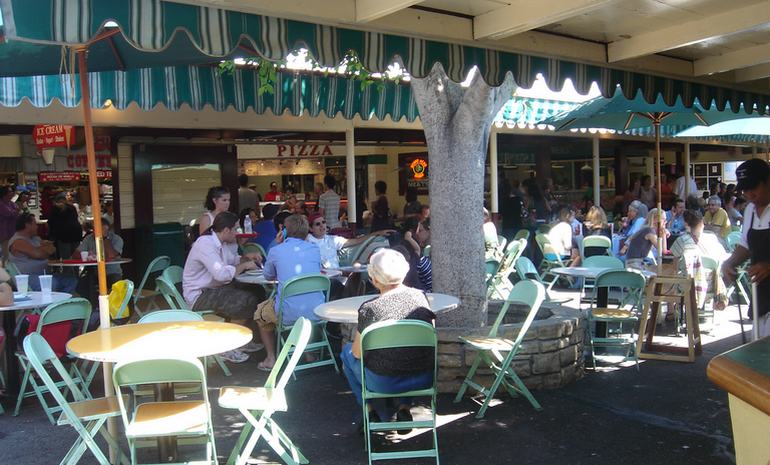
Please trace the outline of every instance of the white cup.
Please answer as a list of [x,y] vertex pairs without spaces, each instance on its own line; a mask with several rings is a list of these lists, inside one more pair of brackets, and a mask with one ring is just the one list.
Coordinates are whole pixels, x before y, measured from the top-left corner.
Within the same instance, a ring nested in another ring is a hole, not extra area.
[[39,279],[41,291],[44,295],[50,295],[52,291],[52,275],[40,275]]
[[17,287],[17,291],[21,294],[27,294],[28,290],[29,275],[23,274],[18,274],[15,278],[16,283]]
[[89,252],[85,251],[81,251],[80,254],[81,260],[85,262],[86,261],[88,261],[89,257]]

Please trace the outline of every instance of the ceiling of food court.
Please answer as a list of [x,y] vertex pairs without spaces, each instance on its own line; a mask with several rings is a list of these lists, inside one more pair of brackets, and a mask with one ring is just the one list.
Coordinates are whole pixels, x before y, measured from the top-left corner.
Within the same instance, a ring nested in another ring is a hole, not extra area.
[[746,87],[770,93],[770,0],[321,0],[173,0],[178,2],[212,6],[280,17],[394,33],[420,36],[505,50],[584,61],[703,81],[711,80],[741,88]]

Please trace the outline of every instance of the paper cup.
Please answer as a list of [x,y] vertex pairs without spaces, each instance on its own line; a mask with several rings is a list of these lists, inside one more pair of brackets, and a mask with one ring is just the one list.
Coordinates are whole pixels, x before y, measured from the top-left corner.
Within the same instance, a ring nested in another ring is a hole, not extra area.
[[41,291],[44,294],[51,294],[52,290],[52,275],[40,275],[39,279]]
[[88,261],[89,257],[89,252],[85,251],[81,251],[80,254],[81,260],[84,261]]
[[15,278],[16,283],[17,287],[17,291],[21,294],[26,294],[28,291],[29,276],[25,274],[18,274]]

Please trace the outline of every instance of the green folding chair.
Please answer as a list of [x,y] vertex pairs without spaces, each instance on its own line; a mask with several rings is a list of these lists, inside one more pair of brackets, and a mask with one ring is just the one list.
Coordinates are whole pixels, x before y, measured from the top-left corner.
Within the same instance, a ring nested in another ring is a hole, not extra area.
[[266,257],[267,255],[264,249],[260,244],[251,242],[247,242],[241,246],[242,253],[243,255],[256,252],[260,253],[262,257]]
[[[80,298],[73,298],[51,304],[42,311],[35,333],[41,334],[44,328],[59,323],[70,322],[79,328],[78,334],[82,334],[86,332],[91,313],[91,305],[88,300]],[[53,414],[60,411],[62,407],[49,405],[45,396],[49,391],[45,384],[41,384],[33,371],[25,354],[19,350],[16,355],[23,371],[23,375],[13,415],[18,416],[20,412],[22,401],[26,398],[37,397],[43,409],[51,424],[56,424]],[[74,359],[70,365],[69,373],[75,383],[81,387],[83,395],[87,398],[91,398],[86,378]],[[58,386],[68,388],[64,383],[60,382]]]
[[545,287],[545,299],[543,304],[547,304],[560,305],[572,300],[571,298],[555,298],[550,295],[551,287],[554,283],[547,283],[543,282],[537,269],[531,260],[526,257],[519,257],[516,262],[515,269],[520,280],[533,280],[538,282]]
[[[157,257],[150,262],[140,282],[133,295],[133,308],[139,316],[143,315],[145,311],[151,311],[158,308],[155,302],[155,298],[160,295],[157,289],[153,290],[144,288],[153,277],[162,272],[171,265],[170,257],[164,255]],[[149,306],[143,310],[139,305],[147,300]]]
[[[716,299],[716,281],[721,276],[719,263],[716,259],[705,255],[701,257],[701,264],[704,270],[709,271],[709,284],[706,293],[706,297],[703,301],[699,309],[699,319],[703,320],[705,328],[700,328],[706,332],[713,330],[715,324],[714,313],[714,303]],[[707,301],[711,301],[711,306],[707,305]]]
[[[329,278],[321,274],[307,274],[294,277],[282,285],[279,302],[276,306],[276,315],[278,320],[277,329],[277,353],[281,353],[281,348],[285,341],[284,334],[292,329],[292,325],[284,324],[283,319],[283,310],[287,299],[294,296],[317,292],[322,292],[324,296],[324,301],[328,303],[329,297],[330,283]],[[330,365],[339,373],[338,367],[328,340],[326,329],[326,320],[312,321],[313,328],[319,335],[320,340],[308,343],[304,350],[308,352],[319,352],[317,361],[297,364],[293,371],[299,371],[316,367]]]
[[517,240],[524,239],[528,241],[530,240],[531,234],[529,230],[527,229],[521,229],[515,233],[514,240]]
[[[180,437],[189,443],[197,440],[206,445],[205,461],[195,462],[199,463],[218,464],[216,449],[206,378],[204,368],[198,359],[170,359],[162,358],[130,361],[120,363],[115,366],[113,374],[113,381],[118,397],[121,414],[130,451],[131,463],[137,464],[136,448],[138,442],[145,439],[156,439],[170,437]],[[200,399],[180,400],[159,400],[136,405],[129,411],[123,392],[140,385],[170,383],[199,384]]]
[[[423,321],[406,319],[382,321],[368,326],[361,335],[361,361],[360,359],[365,443],[369,465],[376,460],[401,460],[409,458],[435,458],[437,465],[439,461],[438,445],[436,427],[436,409],[437,337],[435,329],[432,325]],[[433,381],[430,387],[400,393],[382,393],[371,391],[367,388],[365,361],[367,353],[374,350],[401,348],[421,348],[430,349],[433,353]],[[379,399],[396,399],[406,397],[430,397],[431,418],[427,420],[397,421],[371,421],[367,403]],[[371,439],[372,433],[401,429],[430,429],[432,436],[432,448],[417,450],[405,450],[385,452],[376,452],[372,450]]]
[[[170,266],[164,271],[162,275],[156,278],[157,287],[161,294],[169,305],[170,309],[175,310],[186,310],[201,316],[213,314],[213,311],[194,311],[190,309],[184,298],[178,290],[175,284],[177,278],[181,281],[181,274],[178,274],[182,267],[174,266]],[[214,355],[213,358],[217,364],[226,376],[231,376],[231,372],[220,355]],[[148,321],[145,317],[155,318],[149,316],[162,311],[156,311],[143,316],[140,321]]]
[[[551,272],[553,268],[569,266],[571,260],[562,258],[553,246],[546,233],[538,233],[536,236],[536,241],[543,257],[539,267],[541,271],[541,279],[546,282],[549,282],[549,288],[553,286],[558,279],[557,275]],[[546,276],[552,276],[551,281],[546,280]]]
[[505,299],[512,284],[509,277],[515,270],[515,265],[516,261],[523,253],[526,247],[527,243],[526,239],[522,239],[512,241],[508,244],[495,274],[488,280],[487,293],[488,298],[497,297],[501,299]]
[[602,235],[585,236],[580,243],[580,255],[583,262],[587,258],[585,255],[585,248],[600,248],[604,250],[604,255],[608,256],[612,256],[612,242],[610,238]]
[[[45,339],[38,332],[25,337],[23,344],[24,353],[29,363],[52,396],[59,407],[61,414],[56,422],[57,426],[71,425],[79,435],[62,460],[59,465],[74,465],[80,460],[86,450],[90,450],[100,465],[110,465],[109,459],[99,447],[95,440],[98,432],[109,445],[119,452],[120,463],[128,465],[128,458],[120,449],[117,443],[107,430],[105,423],[107,419],[121,415],[117,397],[111,396],[93,399],[88,399],[78,388],[75,381],[71,378]],[[58,389],[64,385],[72,395],[74,402],[68,402],[65,395]],[[58,374],[59,382],[54,381],[52,374]]]
[[739,245],[742,235],[741,231],[731,231],[727,236],[726,241],[727,247],[727,251],[731,253],[735,250],[736,246]]
[[500,235],[497,236],[498,243],[496,251],[496,255],[497,257],[501,257],[504,253],[507,243],[508,245],[508,240],[504,236]]
[[227,461],[227,465],[246,465],[259,439],[263,437],[275,452],[289,465],[304,464],[309,462],[272,417],[273,413],[289,411],[285,388],[309,341],[312,331],[312,322],[301,316],[295,323],[280,352],[263,387],[225,386],[220,388],[218,402],[221,407],[227,409],[237,409],[247,420]]
[[[641,312],[646,284],[645,278],[640,272],[633,270],[610,270],[600,273],[596,278],[591,306],[587,313],[587,338],[591,352],[593,367],[596,371],[596,353],[595,349],[597,346],[614,348],[618,347],[626,349],[625,359],[632,355],[638,371],[638,360],[635,349],[637,341],[636,330],[638,323],[638,314]],[[600,288],[607,288],[608,295],[613,288],[621,291],[621,297],[617,306],[598,308],[595,302]],[[607,333],[600,335],[596,334],[595,324],[598,322],[605,323]]]
[[[612,256],[602,255],[596,255],[584,259],[580,266],[590,268],[604,268],[616,270],[621,270],[625,269],[625,264],[618,258]],[[590,295],[594,286],[594,279],[584,278],[583,280],[581,292],[581,298]]]
[[[545,288],[540,282],[528,279],[518,282],[514,287],[486,337],[463,337],[459,338],[470,348],[476,351],[476,355],[469,371],[454,400],[455,403],[459,403],[469,386],[480,393],[484,399],[475,418],[483,418],[490,403],[501,384],[513,398],[520,394],[524,396],[537,411],[543,409],[515,372],[510,366],[513,360],[520,350],[527,332],[536,316],[545,296]],[[499,327],[503,321],[511,303],[523,304],[529,307],[528,313],[514,341],[498,336]],[[489,368],[496,377],[489,389],[473,380],[478,368],[483,362],[483,368]]]

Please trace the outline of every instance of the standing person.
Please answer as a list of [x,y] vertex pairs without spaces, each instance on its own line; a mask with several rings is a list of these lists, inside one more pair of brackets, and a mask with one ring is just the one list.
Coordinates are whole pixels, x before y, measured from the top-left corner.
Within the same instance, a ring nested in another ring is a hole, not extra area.
[[328,173],[324,178],[324,183],[326,187],[326,191],[319,196],[318,205],[318,213],[324,217],[326,221],[327,227],[330,230],[340,227],[339,215],[340,205],[340,196],[333,190],[336,185],[336,178]]
[[405,198],[406,202],[403,209],[403,218],[406,219],[406,218],[419,216],[422,206],[418,199],[417,189],[413,187],[407,187],[405,194]]
[[747,259],[751,259],[751,265],[748,269],[749,278],[758,285],[757,302],[752,302],[752,312],[756,311],[759,316],[759,337],[770,336],[770,208],[767,208],[770,203],[770,165],[765,161],[757,158],[748,160],[740,165],[735,172],[738,180],[737,190],[742,191],[749,203],[746,207],[744,213],[744,222],[740,241],[729,258],[722,265],[723,276],[729,282],[733,282],[737,276],[737,267]]
[[67,259],[72,256],[83,236],[83,230],[78,218],[78,214],[74,206],[67,202],[67,193],[61,192],[54,197],[54,202],[48,223],[49,239],[53,239],[57,252],[58,258]]
[[525,210],[521,193],[518,180],[513,180],[513,186],[507,178],[503,178],[501,182],[499,200],[499,207],[502,218],[502,235],[509,239],[513,238],[515,234],[522,226],[522,214]]
[[204,204],[206,210],[202,216],[198,219],[198,234],[203,235],[213,223],[218,214],[229,210],[230,204],[230,194],[228,189],[222,186],[218,186],[209,188]]
[[673,187],[666,173],[661,173],[661,201],[663,209],[672,207],[673,195]]
[[248,187],[248,176],[245,174],[241,174],[238,179],[239,184],[238,195],[239,204],[238,208],[242,210],[248,208],[254,209],[257,208],[258,198],[257,193]]
[[273,180],[270,184],[270,191],[265,194],[264,199],[267,202],[272,202],[279,201],[281,197],[281,193],[278,189],[277,183]]
[[16,221],[19,215],[19,210],[17,206],[12,200],[14,193],[13,189],[9,186],[2,186],[0,189],[0,241],[2,249],[3,259],[7,261],[8,255],[8,242],[15,232]]
[[362,188],[359,188],[356,193],[356,227],[357,231],[365,232],[364,217],[364,212],[368,209],[367,206],[368,198],[367,200],[366,190]]
[[656,200],[656,189],[652,185],[652,179],[650,175],[646,175],[641,178],[641,185],[639,193],[639,200],[643,203],[650,209],[655,208]]
[[[686,202],[690,196],[697,197],[698,193],[698,189],[696,184],[692,176],[690,178],[688,193],[685,192],[686,188],[686,178],[681,170],[679,173],[679,177],[676,179],[674,189],[674,194],[677,198],[684,199]],[[684,168],[689,170],[689,167]]]
[[372,218],[371,233],[385,229],[393,229],[392,218],[386,194],[387,190],[387,184],[383,181],[380,180],[375,183],[375,191],[377,198],[372,205]]
[[[251,318],[259,303],[265,299],[263,290],[260,286],[237,283],[234,278],[244,272],[255,268],[262,263],[262,258],[257,252],[239,256],[237,252],[236,233],[238,218],[234,213],[225,211],[217,215],[207,233],[199,237],[192,246],[185,263],[183,274],[183,297],[192,310],[212,310],[218,315],[234,323],[245,325]],[[255,352],[262,349],[260,344],[252,342],[240,348],[223,353],[222,358],[233,363],[242,363],[249,359],[246,352]]]

